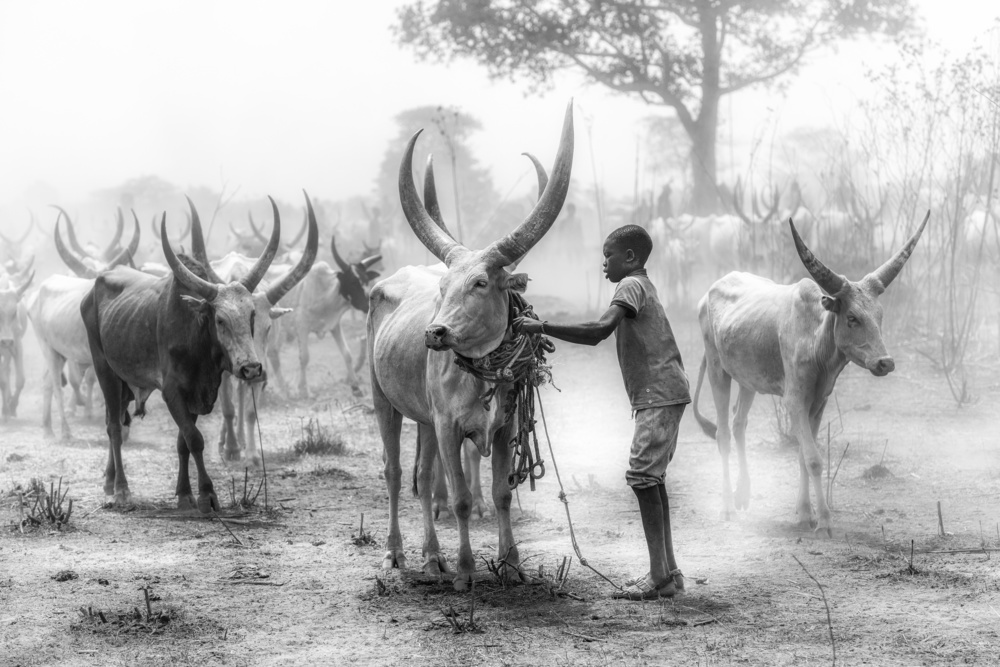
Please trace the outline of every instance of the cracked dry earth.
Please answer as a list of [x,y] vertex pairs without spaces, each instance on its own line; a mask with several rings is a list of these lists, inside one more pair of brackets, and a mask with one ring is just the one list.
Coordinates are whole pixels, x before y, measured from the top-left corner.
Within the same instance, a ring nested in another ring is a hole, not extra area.
[[[719,518],[720,469],[715,445],[698,431],[689,406],[668,478],[678,554],[689,588],[682,598],[642,603],[613,601],[611,586],[581,565],[573,552],[554,468],[547,451],[548,472],[534,493],[520,488],[512,517],[529,583],[505,588],[490,576],[487,561],[497,558],[495,521],[489,515],[471,524],[480,575],[471,595],[411,571],[380,571],[387,520],[387,496],[381,474],[380,441],[371,415],[338,380],[344,372],[332,344],[313,342],[311,401],[272,401],[261,417],[267,472],[266,510],[263,489],[251,509],[232,508],[230,494],[263,481],[262,469],[221,462],[214,446],[219,416],[198,421],[212,447],[207,459],[228,522],[174,509],[175,429],[155,396],[124,453],[134,505],[106,509],[101,480],[107,448],[102,420],[72,419],[73,441],[46,440],[40,427],[39,360],[28,347],[29,384],[19,416],[0,429],[0,665],[280,665],[329,664],[816,665],[836,660],[843,665],[996,664],[1000,637],[1000,534],[1000,447],[997,438],[1000,390],[985,387],[977,404],[956,410],[942,378],[903,344],[894,344],[898,371],[880,380],[852,366],[839,379],[836,406],[829,410],[833,467],[844,454],[833,485],[834,537],[828,540],[795,529],[796,451],[779,444],[772,401],[760,396],[751,411],[748,444],[752,483],[751,508],[727,523]],[[632,427],[611,341],[591,350],[560,344],[552,358],[558,390],[543,389],[544,407],[579,544],[589,563],[617,582],[644,570],[645,552],[635,501],[623,478]],[[68,525],[20,528],[20,492],[61,479],[75,505]],[[292,447],[312,418],[344,441],[346,453],[296,455]],[[418,502],[405,494],[401,517],[409,564],[420,563],[421,526]],[[675,323],[688,369],[697,369],[701,353],[695,321]],[[442,516],[437,525],[445,551],[455,554],[458,535],[451,516]],[[404,425],[404,461],[412,461],[415,426]],[[573,558],[561,586],[555,581],[567,556]],[[296,368],[293,351],[286,350],[285,368]],[[939,536],[938,500],[946,535]]]

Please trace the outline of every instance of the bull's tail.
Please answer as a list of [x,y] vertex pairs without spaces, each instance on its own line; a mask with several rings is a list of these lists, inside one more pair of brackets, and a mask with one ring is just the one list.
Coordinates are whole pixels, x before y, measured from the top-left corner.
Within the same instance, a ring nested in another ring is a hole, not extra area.
[[699,397],[706,371],[707,365],[707,357],[703,356],[700,366],[695,392],[693,398],[693,410],[696,420],[702,429],[704,433],[714,440],[717,435],[717,427],[715,423],[699,413],[698,408]]
[[418,429],[418,434],[416,440],[415,456],[414,458],[413,473],[412,490],[414,497],[419,497],[418,482],[419,465],[421,453],[421,439],[419,433],[419,426]]

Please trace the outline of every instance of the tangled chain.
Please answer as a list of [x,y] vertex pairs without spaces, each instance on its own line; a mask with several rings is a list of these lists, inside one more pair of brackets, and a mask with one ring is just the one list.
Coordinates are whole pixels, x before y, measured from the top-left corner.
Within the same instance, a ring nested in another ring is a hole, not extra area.
[[[500,385],[514,385],[507,393],[504,408],[504,424],[508,423],[513,415],[517,413],[517,426],[509,444],[513,452],[512,472],[507,476],[511,490],[528,479],[532,492],[535,488],[535,481],[544,476],[545,471],[535,430],[535,388],[545,383],[552,383],[551,366],[546,363],[545,354],[553,352],[555,347],[551,340],[538,334],[522,334],[502,343],[495,351],[479,359],[471,359],[455,353],[455,363],[463,370],[488,383],[491,387],[479,398],[487,411]],[[509,324],[517,315],[538,319],[531,307],[519,293],[510,292]]]

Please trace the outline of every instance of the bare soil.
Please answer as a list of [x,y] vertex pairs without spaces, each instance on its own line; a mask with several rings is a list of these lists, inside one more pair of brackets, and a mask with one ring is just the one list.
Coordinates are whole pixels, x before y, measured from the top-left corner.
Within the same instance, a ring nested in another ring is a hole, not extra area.
[[[844,454],[833,487],[835,537],[827,539],[793,528],[798,469],[795,449],[780,445],[772,400],[759,396],[751,414],[748,442],[753,489],[750,509],[728,523],[720,519],[720,467],[715,445],[699,431],[688,409],[668,479],[675,540],[688,591],[678,598],[642,603],[613,601],[611,585],[582,566],[573,551],[555,466],[546,450],[547,473],[535,492],[520,488],[513,518],[530,583],[505,588],[490,575],[487,562],[498,557],[495,520],[475,518],[471,534],[482,574],[470,595],[413,571],[381,571],[388,500],[381,472],[381,443],[366,401],[352,398],[335,345],[313,341],[309,401],[270,401],[261,418],[268,486],[250,509],[231,507],[230,489],[243,496],[244,464],[221,462],[215,447],[220,420],[217,413],[198,422],[212,447],[207,460],[228,522],[174,509],[175,428],[161,402],[150,400],[150,415],[135,425],[124,456],[135,505],[124,510],[105,507],[102,477],[107,449],[103,420],[73,419],[74,441],[45,440],[40,424],[40,359],[29,341],[29,385],[18,417],[0,428],[0,665],[35,665],[572,664],[576,665],[715,664],[810,665],[836,662],[846,665],[997,664],[1000,640],[1000,451],[997,434],[1000,386],[983,384],[976,404],[956,409],[941,377],[903,342],[889,340],[899,370],[880,380],[853,366],[843,373],[829,414],[833,468]],[[623,482],[632,425],[611,341],[593,349],[560,344],[552,357],[557,387],[543,390],[544,410],[579,546],[589,563],[616,582],[645,571],[646,555],[634,497]],[[61,479],[75,505],[68,525],[19,528],[21,496],[34,479],[47,486]],[[294,455],[293,446],[311,417],[343,439],[348,451],[340,455]],[[421,523],[418,503],[406,494],[400,516],[410,564],[420,564]],[[695,321],[675,322],[693,384],[701,353]],[[457,552],[455,521],[443,515],[437,527],[445,549]],[[412,461],[415,426],[404,425],[404,460]],[[566,558],[573,559],[561,589],[554,578]],[[556,304],[536,299],[536,308],[550,318]],[[286,370],[298,367],[292,350],[284,350]],[[262,469],[246,471],[252,485],[263,481]],[[946,534],[939,536],[938,501]],[[363,322],[358,318],[348,326],[357,334]]]

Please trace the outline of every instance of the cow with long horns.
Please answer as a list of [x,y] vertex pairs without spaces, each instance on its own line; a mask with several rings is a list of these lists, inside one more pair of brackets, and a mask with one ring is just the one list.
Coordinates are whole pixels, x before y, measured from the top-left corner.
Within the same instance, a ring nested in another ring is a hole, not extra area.
[[[253,294],[269,268],[280,243],[280,220],[276,204],[271,200],[275,220],[270,242],[244,279],[221,285],[209,281],[204,267],[195,261],[175,254],[168,241],[164,214],[160,226],[161,245],[172,274],[158,278],[122,266],[101,274],[81,305],[95,370],[105,400],[109,451],[105,477],[105,493],[114,497],[115,504],[129,502],[130,493],[121,456],[122,427],[129,424],[128,403],[136,401],[135,415],[143,416],[147,397],[158,388],[178,429],[177,446],[179,465],[176,492],[180,509],[199,508],[204,514],[218,507],[217,496],[204,464],[204,439],[196,425],[197,417],[213,410],[224,371],[243,381],[262,381],[264,369],[255,349],[253,338],[256,315]],[[189,459],[193,457],[198,475],[198,500],[193,497],[188,471]]]
[[509,273],[505,267],[518,263],[552,226],[564,202],[569,186],[573,153],[572,102],[567,109],[552,176],[534,209],[518,228],[479,252],[465,248],[437,225],[421,202],[412,176],[412,156],[419,131],[410,139],[400,166],[399,181],[401,205],[410,226],[420,241],[443,263],[444,267],[405,267],[372,288],[368,322],[369,363],[375,412],[384,446],[385,477],[389,496],[390,522],[383,568],[403,567],[406,561],[398,519],[402,469],[400,465],[400,431],[404,415],[418,423],[419,452],[417,483],[424,523],[423,570],[430,575],[448,570],[437,539],[431,507],[432,460],[439,453],[454,494],[453,506],[460,540],[455,587],[462,591],[471,581],[475,568],[469,537],[471,494],[462,471],[462,442],[469,437],[484,457],[492,455],[493,495],[499,526],[498,556],[505,576],[520,574],[520,560],[510,523],[511,490],[507,482],[511,464],[510,438],[515,419],[505,419],[504,405],[512,384],[496,385],[495,399],[485,408],[480,397],[487,391],[487,382],[456,367],[454,353],[476,360],[487,355],[513,334],[510,328],[510,291],[524,291],[528,276]]
[[[4,278],[0,287],[0,405],[0,414],[4,420],[16,416],[19,399],[25,383],[23,356],[23,338],[27,323],[26,307],[22,300],[34,277],[34,272],[30,272],[27,276],[17,281]],[[11,374],[13,369],[13,381],[11,386]]]
[[[76,276],[53,275],[42,282],[36,292],[28,297],[26,306],[44,361],[42,424],[46,435],[53,436],[52,421],[52,403],[55,399],[60,416],[62,438],[67,440],[71,438],[63,397],[63,370],[68,363],[71,371],[66,374],[73,389],[73,405],[83,403],[87,418],[92,414],[92,373],[88,373],[92,363],[87,333],[80,315],[80,307],[83,300],[93,287],[98,272],[129,263],[139,245],[141,232],[138,220],[133,210],[133,235],[128,246],[118,251],[108,262],[79,254],[70,248],[79,245],[71,232],[72,224],[66,212],[59,208],[60,213],[54,231],[54,241],[57,251],[65,264]],[[64,242],[61,231],[61,220],[66,216],[69,246]]]
[[[305,249],[295,266],[272,266],[253,294],[256,324],[253,336],[258,357],[264,359],[269,349],[272,327],[280,317],[292,312],[289,308],[278,307],[279,302],[308,274],[316,258],[318,247],[318,226],[311,202],[306,194],[308,236]],[[230,373],[224,373],[219,398],[222,407],[223,421],[220,432],[219,445],[220,456],[225,460],[239,460],[243,457],[256,464],[261,461],[255,446],[253,424],[256,417],[255,407],[248,409],[246,392],[249,384],[243,382],[237,383],[234,402],[233,379]],[[188,198],[193,223],[191,233],[192,257],[205,267],[209,281],[224,284],[241,279],[250,272],[255,260],[234,251],[213,263],[208,260],[201,223],[193,202]]]
[[[717,440],[723,466],[723,517],[729,519],[735,510],[749,507],[750,483],[745,451],[745,431],[750,407],[757,392],[780,396],[799,444],[800,479],[797,508],[800,525],[832,536],[829,511],[821,480],[823,463],[815,441],[827,401],[841,372],[851,361],[881,378],[894,370],[894,361],[887,351],[881,333],[882,308],[877,299],[898,274],[913,251],[929,219],[930,211],[902,249],[875,271],[856,282],[830,271],[806,246],[790,218],[789,225],[798,256],[814,280],[804,279],[793,285],[781,285],[753,274],[733,272],[716,281],[699,303],[699,319],[705,347],[694,398],[694,415],[705,433]],[[719,423],[718,427],[698,412],[698,396],[707,371]],[[740,470],[734,495],[729,474],[730,441],[735,438]],[[739,387],[731,431],[729,413],[731,384],[734,379]],[[809,496],[810,478],[814,489],[818,521],[814,520]]]

